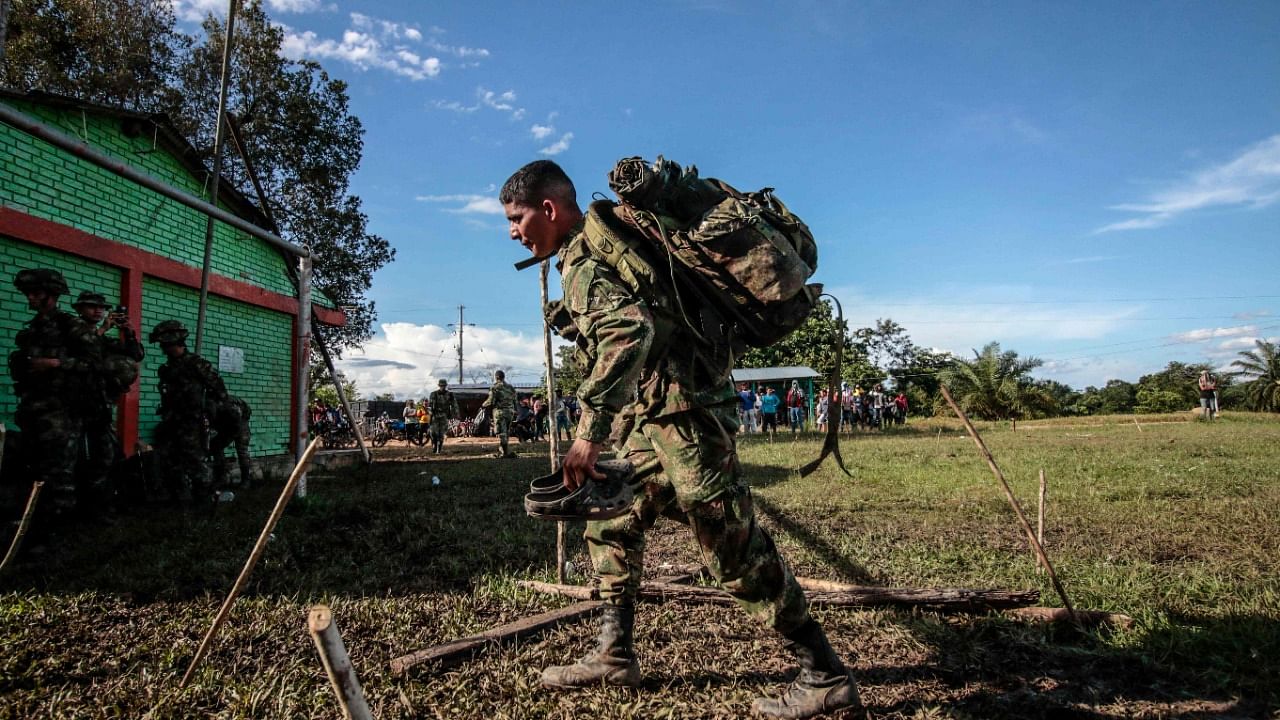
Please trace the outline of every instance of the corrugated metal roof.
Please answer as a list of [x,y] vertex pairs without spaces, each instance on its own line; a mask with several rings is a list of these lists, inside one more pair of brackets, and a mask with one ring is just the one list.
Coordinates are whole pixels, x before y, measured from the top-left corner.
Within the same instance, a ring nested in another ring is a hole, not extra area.
[[786,367],[754,368],[741,368],[732,370],[732,377],[734,382],[754,382],[777,381],[796,379],[820,378],[821,374],[806,366],[790,366]]

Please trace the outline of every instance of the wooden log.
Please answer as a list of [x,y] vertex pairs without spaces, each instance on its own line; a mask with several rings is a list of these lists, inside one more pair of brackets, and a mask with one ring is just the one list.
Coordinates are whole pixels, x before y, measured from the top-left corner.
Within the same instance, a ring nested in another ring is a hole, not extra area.
[[[541,583],[520,580],[519,585],[539,589],[533,585],[546,585],[553,587],[574,588],[582,592],[572,595],[582,602],[529,617],[470,636],[421,650],[391,660],[391,669],[394,674],[402,674],[411,668],[426,663],[435,663],[441,667],[454,664],[491,645],[534,635],[546,629],[594,614],[600,607],[599,597],[592,587]],[[688,581],[691,577],[688,573],[663,577],[659,580],[672,584]],[[560,594],[570,597],[566,592]]]
[[436,663],[444,667],[465,659],[486,646],[533,635],[562,623],[591,615],[600,608],[599,601],[584,601],[562,608],[532,616],[473,635],[398,657],[391,661],[391,669],[394,674],[402,674],[412,667],[426,663]]
[[308,613],[308,630],[315,644],[325,670],[339,702],[345,720],[372,720],[371,712],[363,695],[361,687],[329,607],[315,604]]
[[[1064,608],[1032,606],[1003,610],[1004,615],[1030,621],[1052,623],[1069,622],[1073,620],[1072,615]],[[1103,611],[1077,609],[1073,612],[1080,624],[1087,627],[1102,626],[1113,626],[1127,629],[1133,626],[1133,619],[1128,615]]]
[[304,450],[284,487],[241,572],[224,601],[214,621],[202,640],[186,672],[180,682],[179,688],[185,688],[207,651],[212,639],[225,621],[235,601],[264,550],[272,532],[312,458],[320,445],[323,438],[317,436]]
[[[1037,590],[1014,591],[955,588],[914,589],[859,586],[847,586],[841,590],[814,590],[805,592],[811,605],[818,606],[867,607],[893,606],[898,607],[924,608],[954,612],[977,612],[1034,605],[1041,598]],[[642,584],[639,591],[639,599],[651,601],[671,601],[704,604],[733,605],[737,601],[721,589],[662,582],[648,582]],[[547,593],[582,600],[594,598],[594,590],[588,587],[556,584],[533,581],[519,581],[520,586]]]

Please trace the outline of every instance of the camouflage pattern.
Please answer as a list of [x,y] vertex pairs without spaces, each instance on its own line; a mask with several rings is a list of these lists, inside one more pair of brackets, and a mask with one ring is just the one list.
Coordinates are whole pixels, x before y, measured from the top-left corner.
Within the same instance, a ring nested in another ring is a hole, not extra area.
[[225,452],[228,447],[234,445],[240,474],[240,484],[246,488],[251,482],[252,465],[249,450],[251,439],[250,420],[252,413],[251,407],[243,399],[229,394],[227,401],[219,406],[211,422],[212,437],[210,441],[210,450],[213,460],[213,473],[215,485],[220,487],[226,484],[226,461]]
[[205,462],[209,447],[210,423],[219,405],[227,401],[227,393],[222,380],[210,363],[198,355],[188,351],[169,360],[158,370],[161,402],[157,412],[162,418],[155,431],[157,470],[174,497],[180,497],[187,491],[193,499],[202,500],[210,491],[209,470]]
[[[35,480],[43,480],[46,484],[45,492],[54,513],[61,513],[74,508],[78,494],[75,467],[83,442],[83,390],[101,366],[101,349],[96,331],[76,317],[60,309],[46,315],[38,315],[26,323],[15,339],[16,348],[9,357],[9,368],[18,401],[15,419],[24,436],[25,455]],[[37,358],[53,358],[60,362],[59,367],[46,369],[32,368],[30,361]],[[46,277],[25,278],[19,273],[24,283],[53,282]],[[84,502],[91,502],[89,488],[82,487],[79,494]]]
[[[145,350],[131,328],[120,328],[119,337],[98,336],[103,361],[100,372],[94,374],[85,389],[81,406],[84,415],[85,457],[79,472],[85,478],[84,482],[99,492],[105,492],[112,466],[123,457],[115,431],[115,407],[121,395],[137,378],[137,364],[145,357]],[[77,305],[85,304],[86,295],[101,297],[93,293],[82,293]]]
[[449,420],[458,418],[460,414],[459,406],[453,393],[441,386],[438,390],[432,392],[428,399],[428,406],[430,418],[430,431],[433,441],[437,447],[441,445],[449,427]]
[[485,408],[492,408],[493,431],[495,435],[507,437],[510,433],[510,426],[515,417],[517,398],[517,393],[513,386],[502,380],[496,380],[491,387],[490,394],[481,406]]
[[735,448],[737,397],[730,378],[734,351],[726,344],[708,343],[698,336],[660,289],[639,293],[611,265],[592,254],[600,238],[587,238],[598,226],[589,218],[560,251],[559,263],[564,291],[563,304],[587,372],[578,394],[582,409],[578,437],[604,443],[614,425],[629,429],[621,452],[647,479],[629,514],[610,520],[587,523],[585,537],[596,572],[600,594],[610,605],[633,605],[642,573],[645,533],[662,514],[689,524],[708,568],[754,619],[783,633],[805,624],[809,617],[804,595],[779,555],[769,534],[756,523],[750,491],[744,481]]

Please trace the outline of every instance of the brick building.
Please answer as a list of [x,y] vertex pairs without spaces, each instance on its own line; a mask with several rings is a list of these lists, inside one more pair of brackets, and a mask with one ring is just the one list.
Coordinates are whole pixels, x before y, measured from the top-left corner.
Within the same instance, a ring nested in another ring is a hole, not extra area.
[[[93,290],[128,308],[129,319],[143,337],[159,320],[182,320],[195,335],[207,216],[62,150],[5,123],[0,123],[0,359],[12,351],[14,335],[32,314],[10,280],[22,268],[49,267],[62,271],[73,294]],[[288,454],[296,429],[293,407],[299,370],[296,354],[298,300],[288,269],[293,261],[282,250],[222,222],[216,222],[202,354],[218,367],[230,392],[247,400],[253,408],[253,456]],[[0,103],[80,140],[92,148],[188,194],[203,198],[209,173],[191,146],[162,118],[45,94],[22,94],[0,91]],[[165,360],[157,347],[149,346],[139,380],[119,405],[118,432],[126,454],[139,442],[150,443],[158,406],[157,369]],[[219,207],[260,227],[266,224],[258,209],[223,181]],[[12,428],[16,400],[7,370],[0,370],[0,420]],[[345,320],[327,299],[317,294],[312,311],[320,322],[339,326]]]

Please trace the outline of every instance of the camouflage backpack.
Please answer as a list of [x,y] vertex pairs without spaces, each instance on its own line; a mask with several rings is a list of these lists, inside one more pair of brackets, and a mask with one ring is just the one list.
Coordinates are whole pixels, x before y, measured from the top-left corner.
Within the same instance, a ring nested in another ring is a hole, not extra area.
[[[593,251],[618,271],[624,280],[635,285],[675,284],[677,309],[689,322],[689,316],[710,308],[721,322],[703,320],[699,325],[704,334],[713,331],[735,347],[765,347],[781,339],[803,324],[816,305],[823,286],[805,283],[817,268],[817,246],[808,226],[767,189],[745,194],[721,180],[699,177],[695,166],[684,167],[660,157],[652,166],[639,157],[621,159],[609,175],[609,184],[621,201],[616,205],[606,201],[593,203],[587,216],[587,235]],[[617,232],[609,228],[620,219],[648,242],[637,243],[632,232]]]

